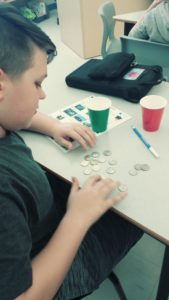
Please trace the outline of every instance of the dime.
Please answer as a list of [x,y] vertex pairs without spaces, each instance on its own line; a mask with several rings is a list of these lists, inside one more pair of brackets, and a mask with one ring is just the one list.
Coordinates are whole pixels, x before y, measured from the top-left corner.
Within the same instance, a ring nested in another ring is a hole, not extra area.
[[82,160],[80,164],[81,166],[85,167],[89,165],[89,161],[85,160]]
[[147,164],[142,164],[141,166],[141,170],[146,171],[150,170],[150,166]]
[[108,162],[109,165],[116,165],[117,163],[117,161],[113,159],[110,159]]
[[130,171],[129,169],[129,174],[132,176],[136,176],[138,174],[136,170],[135,169],[131,169]]
[[98,159],[99,164],[100,163],[104,163],[106,160],[106,159],[102,154]]
[[84,159],[88,161],[92,158],[91,157],[88,153],[88,155],[85,155]]
[[84,170],[83,173],[85,175],[90,175],[92,172],[92,170],[88,168]]
[[116,171],[114,168],[110,167],[106,169],[106,173],[110,174],[114,174]]
[[102,168],[98,165],[92,165],[91,167],[93,171],[98,171]]
[[118,190],[121,192],[126,192],[128,189],[126,185],[122,184],[118,187]]
[[99,152],[95,151],[96,152],[92,152],[91,155],[93,158],[96,158],[100,156]]
[[103,151],[103,153],[104,156],[108,156],[112,155],[112,152],[110,150],[107,150]]
[[97,165],[98,164],[98,160],[94,159],[91,159],[90,162],[91,165]]
[[135,164],[134,166],[135,170],[139,170],[137,171],[141,170],[141,164]]

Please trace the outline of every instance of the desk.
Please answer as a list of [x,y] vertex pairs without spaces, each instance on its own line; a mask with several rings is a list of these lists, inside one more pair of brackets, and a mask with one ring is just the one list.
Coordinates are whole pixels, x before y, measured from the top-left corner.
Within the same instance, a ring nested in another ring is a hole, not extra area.
[[[160,155],[160,159],[155,159],[152,155],[140,141],[132,131],[131,125],[134,125],[141,130],[142,124],[140,109],[139,105],[130,103],[124,100],[114,97],[110,97],[114,106],[131,115],[132,119],[112,129],[107,133],[98,137],[97,144],[93,151],[97,151],[102,152],[106,149],[112,149],[113,153],[113,158],[120,162],[115,177],[128,186],[129,191],[129,195],[127,199],[116,206],[115,210],[126,218],[141,227],[147,232],[163,242],[169,244],[169,201],[168,197],[169,189],[169,157],[169,141],[168,137],[169,131],[169,104],[166,108],[160,130],[154,133],[143,132],[144,136],[154,147]],[[35,160],[49,169],[58,174],[70,182],[73,174],[77,175],[82,185],[87,178],[82,171],[80,163],[86,153],[80,148],[67,154],[62,153],[57,147],[44,136],[38,134],[27,132],[20,133],[24,138],[26,142],[32,149]],[[127,173],[136,163],[148,163],[151,169],[149,172],[141,173],[137,176],[133,177]],[[169,91],[169,83],[162,83],[161,85],[152,89],[150,94],[159,94],[168,97]],[[86,92],[79,91],[75,96],[65,100],[64,106],[86,97]],[[72,171],[72,161],[74,162]],[[45,154],[50,153],[50,155]]]
[[[131,115],[132,119],[116,127],[107,133],[99,137],[96,146],[94,150],[102,151],[106,149],[112,149],[113,153],[113,158],[118,161],[118,167],[114,178],[119,179],[123,183],[127,185],[129,190],[129,195],[125,201],[118,203],[114,209],[120,215],[141,228],[146,232],[167,245],[169,245],[169,145],[169,104],[166,108],[160,130],[154,133],[144,133],[145,138],[149,141],[160,154],[160,160],[155,159],[133,132],[130,125],[134,125],[141,130],[142,126],[140,108],[138,104],[133,104],[118,98],[110,97],[114,106]],[[60,53],[49,66],[49,77],[45,80],[44,87],[48,88],[46,101],[40,101],[40,111],[49,113],[67,105],[73,103],[90,95],[90,92],[75,89],[67,87],[64,81],[65,76],[85,61],[83,60],[63,46],[58,45]],[[21,134],[27,144],[32,150],[35,160],[46,168],[59,175],[70,182],[73,175],[77,176],[81,184],[86,180],[87,176],[83,175],[82,169],[80,163],[84,156],[84,152],[80,148],[66,155],[61,152],[48,138],[39,134],[28,132],[21,132]],[[169,287],[165,286],[165,290],[163,286],[168,278],[169,254],[168,246],[166,252],[158,296],[157,300],[163,300],[168,298],[163,295],[169,293]],[[135,164],[140,162],[149,164],[151,168],[149,172],[141,173],[137,176],[133,177],[128,174],[128,170]],[[169,90],[169,83],[164,82],[158,86],[153,87],[149,94],[159,94],[165,96],[168,100]],[[93,95],[99,95],[94,92]],[[57,38],[55,33],[55,40]]]
[[[106,149],[113,149],[113,157],[119,162],[118,171],[114,177],[119,179],[129,187],[129,195],[127,199],[116,206],[114,210],[125,218],[139,226],[146,232],[166,244],[169,244],[169,201],[168,197],[169,193],[169,159],[168,155],[169,151],[169,141],[168,137],[169,129],[169,105],[166,109],[160,131],[156,133],[144,133],[144,135],[153,145],[160,155],[160,159],[156,160],[130,129],[132,124],[141,129],[141,121],[139,105],[133,104],[126,101],[111,97],[113,104],[133,116],[132,120],[112,129],[109,133],[99,137],[97,144],[94,150],[98,151],[102,151]],[[35,160],[48,169],[61,176],[70,182],[72,175],[76,175],[82,184],[87,179],[83,173],[80,164],[85,154],[80,148],[66,155],[59,151],[53,143],[49,141],[46,137],[36,134],[26,132],[21,134],[27,143],[32,149]],[[152,169],[149,172],[141,173],[137,176],[133,177],[128,174],[128,170],[136,163],[148,163]],[[169,92],[169,84],[163,83],[158,87],[154,87],[151,92],[153,94],[160,94],[167,97]],[[165,262],[163,267],[165,268],[165,273],[163,273],[162,288],[160,293],[157,299],[160,300],[167,299],[160,294],[164,292],[164,287],[168,270]],[[86,96],[86,92],[79,91],[75,97],[65,102],[73,102]],[[166,253],[165,260],[167,260],[167,266],[169,266],[169,249],[166,247]],[[169,292],[168,287],[166,285],[167,293]],[[72,161],[74,162],[72,169]]]
[[128,35],[129,32],[135,23],[143,16],[145,11],[143,10],[144,11],[139,11],[128,13],[117,15],[113,17],[116,21],[124,22],[124,34],[127,35]]

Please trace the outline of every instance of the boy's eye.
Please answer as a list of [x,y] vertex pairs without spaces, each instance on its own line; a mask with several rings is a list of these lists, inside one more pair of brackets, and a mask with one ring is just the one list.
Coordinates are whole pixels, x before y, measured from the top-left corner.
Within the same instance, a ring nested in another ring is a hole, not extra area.
[[36,87],[41,87],[41,82],[35,82]]

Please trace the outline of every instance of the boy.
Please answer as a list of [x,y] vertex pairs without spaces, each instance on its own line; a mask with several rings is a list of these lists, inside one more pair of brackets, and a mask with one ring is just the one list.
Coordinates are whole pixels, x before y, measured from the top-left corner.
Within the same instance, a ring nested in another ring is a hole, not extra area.
[[142,232],[110,211],[111,207],[126,196],[126,193],[119,193],[112,198],[108,197],[111,192],[118,187],[119,183],[109,179],[103,179],[99,176],[94,176],[88,179],[80,190],[77,178],[72,178],[72,187],[42,170],[40,166],[34,161],[30,150],[15,131],[21,129],[27,129],[34,130],[53,137],[57,141],[69,148],[73,145],[64,137],[70,137],[78,141],[84,149],[95,144],[95,136],[89,128],[78,124],[63,124],[47,116],[37,112],[38,102],[45,97],[41,84],[47,75],[47,63],[51,61],[55,54],[56,48],[47,35],[35,25],[20,15],[17,9],[11,6],[0,4],[0,11],[0,135],[0,263],[0,300],[45,300],[58,299],[66,300],[81,297],[94,291],[98,286],[108,275],[113,267],[122,258],[141,236]]

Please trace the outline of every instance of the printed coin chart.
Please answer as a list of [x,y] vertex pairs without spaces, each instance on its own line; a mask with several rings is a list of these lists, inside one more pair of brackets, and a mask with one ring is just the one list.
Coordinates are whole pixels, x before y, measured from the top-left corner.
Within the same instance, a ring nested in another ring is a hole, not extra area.
[[[78,122],[86,126],[91,128],[91,125],[88,112],[86,105],[87,102],[90,101],[96,97],[92,96],[91,96],[86,98],[72,104],[62,109],[57,111],[50,114],[50,116],[57,119],[62,122]],[[96,134],[97,136],[103,134],[114,127],[115,127],[121,124],[130,119],[132,119],[130,115],[120,110],[112,105],[110,108],[108,122],[107,130],[105,132],[97,133]],[[78,147],[79,145],[77,142],[73,141],[73,148],[72,150]],[[68,152],[71,151],[66,149],[62,146],[58,145],[62,151],[63,150],[64,152]],[[53,142],[55,142],[54,139]]]

